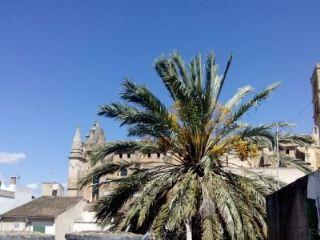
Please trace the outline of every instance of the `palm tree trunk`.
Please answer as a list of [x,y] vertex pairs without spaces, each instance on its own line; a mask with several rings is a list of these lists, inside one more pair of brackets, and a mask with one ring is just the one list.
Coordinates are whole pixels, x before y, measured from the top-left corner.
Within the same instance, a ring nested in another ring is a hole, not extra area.
[[192,240],[192,228],[190,220],[187,220],[185,224],[186,228],[186,240]]

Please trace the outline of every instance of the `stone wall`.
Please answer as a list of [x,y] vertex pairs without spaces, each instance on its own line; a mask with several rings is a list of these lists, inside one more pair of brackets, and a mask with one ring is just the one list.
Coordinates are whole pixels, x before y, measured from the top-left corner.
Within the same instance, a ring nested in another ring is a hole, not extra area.
[[292,183],[267,197],[267,207],[268,229],[268,240],[300,240],[304,239],[315,240],[320,240],[320,232],[318,212],[320,212],[319,195],[320,197],[320,171],[318,170]]
[[144,238],[142,235],[138,235],[129,233],[119,233],[101,232],[80,232],[82,233],[78,233],[66,234],[66,240],[148,240],[148,238]]
[[55,239],[53,235],[48,235],[33,233],[23,233],[19,232],[15,233],[10,233],[0,232],[0,240],[55,240]]
[[308,224],[306,216],[307,216],[305,209],[305,204],[307,196],[307,185],[308,177],[304,177],[287,186],[267,197],[267,206],[268,230],[268,238],[271,240],[284,240],[288,239],[292,240],[309,239],[305,237],[308,236]]

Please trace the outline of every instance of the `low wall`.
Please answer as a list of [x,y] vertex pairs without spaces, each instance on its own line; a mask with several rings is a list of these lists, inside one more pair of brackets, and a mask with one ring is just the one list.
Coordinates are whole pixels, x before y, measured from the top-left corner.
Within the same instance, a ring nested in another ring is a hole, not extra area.
[[313,240],[320,240],[320,220],[319,216],[320,208],[319,204],[320,188],[320,170],[319,170],[299,179],[267,197],[267,208],[268,230],[268,240],[302,240],[306,239]]
[[15,233],[10,233],[0,232],[0,240],[54,240],[54,236],[52,235],[48,235],[33,233],[23,233],[19,232]]
[[80,233],[76,233],[66,234],[66,240],[148,240],[148,238],[143,238],[143,236],[129,233],[120,233],[100,232],[82,232]]
[[276,192],[272,194],[267,197],[267,208],[268,230],[268,240],[296,240],[309,239],[308,234],[309,231],[308,222],[306,211],[307,191],[308,176],[300,179]]

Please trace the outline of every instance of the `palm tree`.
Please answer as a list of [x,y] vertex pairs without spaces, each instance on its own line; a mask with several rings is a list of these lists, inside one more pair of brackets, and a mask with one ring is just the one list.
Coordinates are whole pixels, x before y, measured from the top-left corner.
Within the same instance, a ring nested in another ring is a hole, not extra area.
[[[155,61],[154,67],[171,97],[173,105],[169,108],[146,87],[135,83],[129,79],[124,80],[121,98],[127,103],[112,103],[100,107],[99,115],[118,120],[122,126],[128,126],[128,136],[142,139],[110,142],[98,149],[91,159],[91,164],[96,167],[81,182],[81,186],[92,184],[93,180],[116,172],[124,168],[133,168],[133,173],[128,176],[115,179],[109,178],[99,184],[108,188],[111,184],[113,189],[111,194],[100,198],[95,204],[93,209],[96,213],[97,221],[103,226],[109,224],[112,218],[117,230],[128,230],[132,232],[143,233],[149,232],[152,239],[256,239],[266,239],[265,196],[278,188],[277,181],[269,177],[246,170],[246,176],[239,175],[236,165],[226,168],[225,157],[228,153],[236,154],[243,160],[258,155],[262,147],[275,147],[274,129],[277,124],[250,126],[239,121],[245,114],[264,100],[277,88],[278,84],[274,84],[255,94],[247,101],[241,103],[248,94],[254,92],[250,86],[241,87],[229,101],[222,103],[219,99],[231,62],[231,56],[222,75],[219,75],[214,55],[210,53],[203,64],[200,56],[195,57],[187,66],[179,54],[175,52],[167,57],[161,57]],[[164,161],[141,168],[136,167],[137,162],[112,162],[104,159],[108,156],[121,153],[160,153],[166,156]],[[282,139],[305,144],[311,143],[310,139],[291,134]],[[292,164],[299,165],[298,161]]]

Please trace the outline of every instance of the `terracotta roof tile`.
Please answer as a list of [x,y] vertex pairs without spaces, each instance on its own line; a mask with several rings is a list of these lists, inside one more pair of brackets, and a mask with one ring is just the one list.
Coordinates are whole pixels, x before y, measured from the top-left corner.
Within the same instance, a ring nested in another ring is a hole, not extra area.
[[53,197],[47,196],[45,197],[41,197],[31,201],[23,205],[13,209],[1,215],[2,218],[10,217],[36,218],[47,219],[53,219],[73,206],[82,200],[82,197],[58,197],[60,196]]

